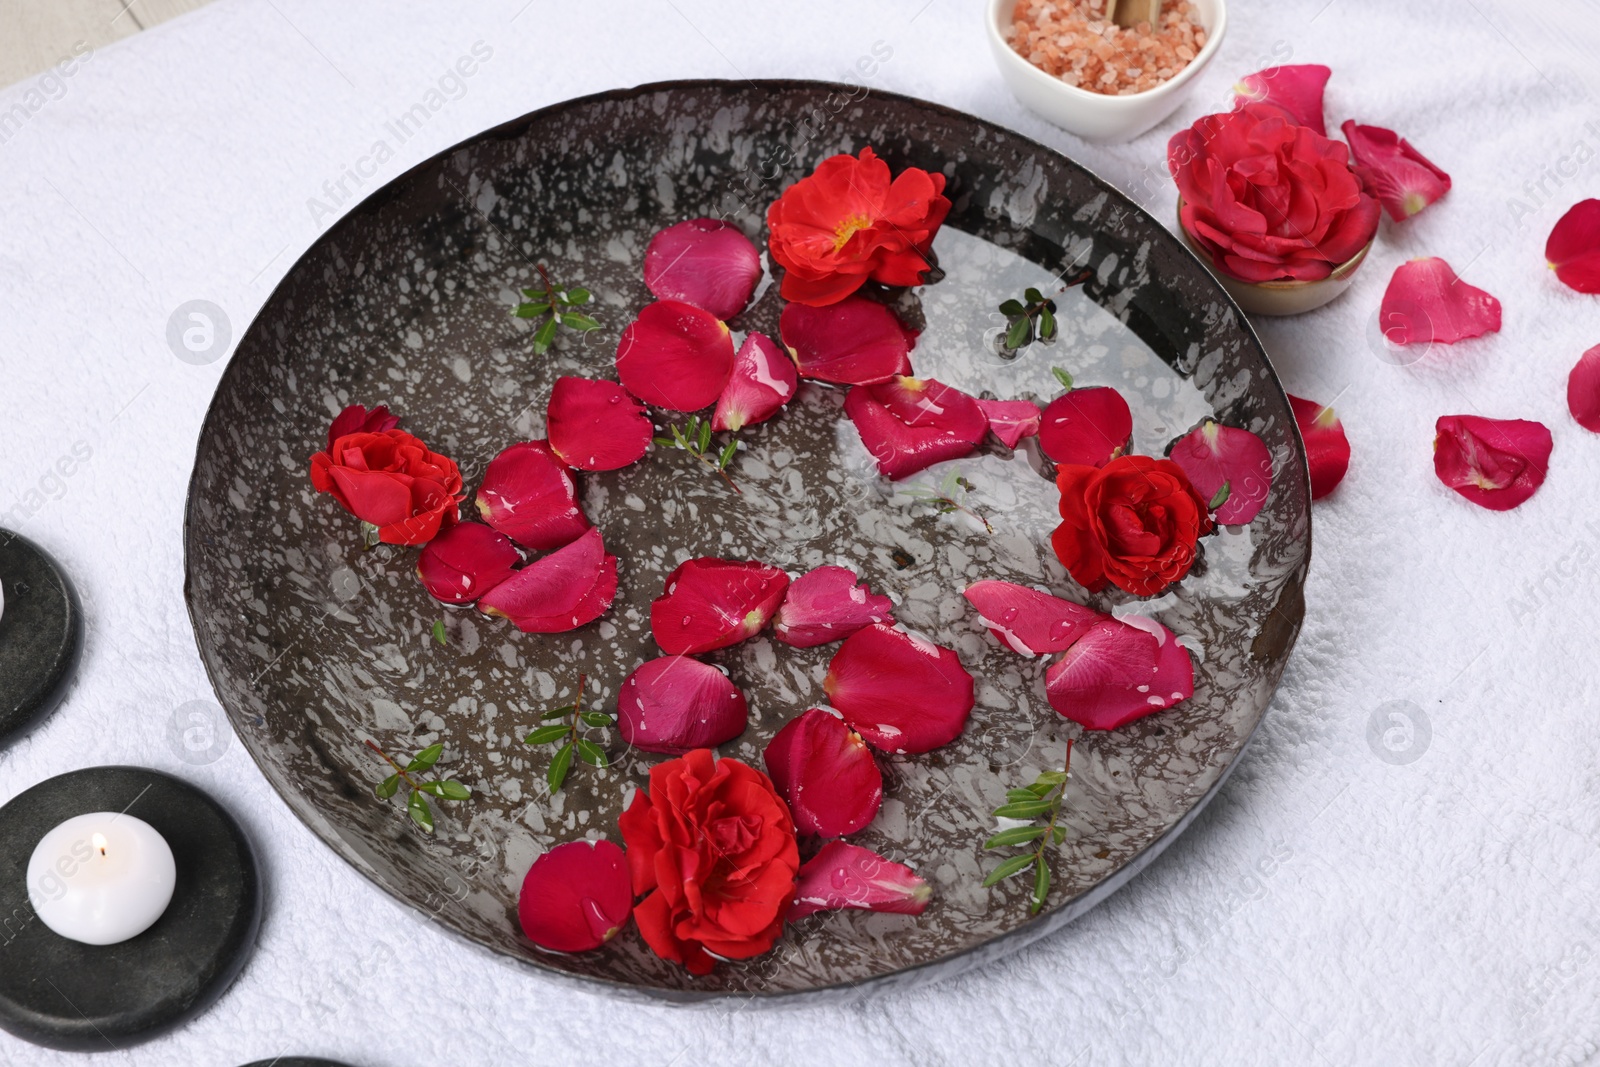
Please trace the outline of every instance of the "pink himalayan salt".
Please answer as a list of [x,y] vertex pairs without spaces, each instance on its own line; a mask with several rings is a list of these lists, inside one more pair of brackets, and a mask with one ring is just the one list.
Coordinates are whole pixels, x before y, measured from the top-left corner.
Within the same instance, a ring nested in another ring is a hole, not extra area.
[[1181,71],[1203,49],[1206,37],[1192,2],[1164,12],[1156,28],[1145,21],[1126,29],[1104,20],[1105,0],[1017,0],[1012,25],[1005,31],[1013,49],[1035,66],[1070,85],[1107,95],[1126,95],[1152,89]]

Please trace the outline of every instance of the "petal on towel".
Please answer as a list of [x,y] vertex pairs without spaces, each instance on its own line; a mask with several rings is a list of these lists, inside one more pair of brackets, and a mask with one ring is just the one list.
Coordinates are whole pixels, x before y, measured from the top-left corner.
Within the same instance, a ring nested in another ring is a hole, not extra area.
[[1569,374],[1567,393],[1569,409],[1574,419],[1582,426],[1591,431],[1600,433],[1600,344],[1584,352]]
[[1309,465],[1312,500],[1319,499],[1331,493],[1343,479],[1347,470],[1351,454],[1350,444],[1341,423],[1333,409],[1289,394],[1289,400],[1306,449]]
[[1492,419],[1469,415],[1449,415],[1437,419],[1434,460],[1435,470],[1440,481],[1468,500],[1490,510],[1511,510],[1530,498],[1546,479],[1553,442],[1550,430],[1537,421]]
[[1548,265],[1565,285],[1582,293],[1600,293],[1600,199],[1591,198],[1578,203],[1558,220],[1547,240],[1545,254]]
[[1451,187],[1451,178],[1393,131],[1375,126],[1362,126],[1347,120],[1342,128],[1355,159],[1355,170],[1367,190],[1380,201],[1394,221],[1402,221],[1414,215],[1444,195]]
[[1500,302],[1490,294],[1461,280],[1443,259],[1436,257],[1411,259],[1397,268],[1382,299],[1379,316],[1380,329],[1387,340],[1394,345],[1428,344],[1432,342],[1451,343],[1500,330],[1502,315]]

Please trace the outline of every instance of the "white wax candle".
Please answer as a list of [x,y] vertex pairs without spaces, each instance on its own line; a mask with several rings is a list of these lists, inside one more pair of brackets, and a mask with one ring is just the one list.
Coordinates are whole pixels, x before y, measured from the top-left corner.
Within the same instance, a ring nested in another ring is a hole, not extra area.
[[27,893],[35,912],[47,927],[63,937],[93,945],[112,945],[141,934],[161,916],[170,902],[176,883],[175,863],[168,843],[153,827],[136,817],[112,812],[97,812],[70,818],[47,833],[33,851],[27,870]]

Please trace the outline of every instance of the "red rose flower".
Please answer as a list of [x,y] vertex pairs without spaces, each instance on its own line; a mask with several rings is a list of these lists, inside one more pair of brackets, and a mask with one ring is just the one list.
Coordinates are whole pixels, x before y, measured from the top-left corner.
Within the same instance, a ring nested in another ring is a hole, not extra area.
[[1059,559],[1077,581],[1091,592],[1100,592],[1110,583],[1139,596],[1153,596],[1188,573],[1193,561],[1198,537],[1213,530],[1206,502],[1200,497],[1181,468],[1173,461],[1142,456],[1124,456],[1112,460],[1103,468],[1078,465],[1060,465],[1056,482],[1061,492],[1060,512],[1063,520],[1051,540]]
[[1168,141],[1168,165],[1182,197],[1181,224],[1220,272],[1251,283],[1282,279],[1320,280],[1361,251],[1376,234],[1381,208],[1351,169],[1347,146],[1291,121],[1282,109],[1264,104],[1246,104],[1236,111],[1205,116]]
[[336,439],[327,451],[316,453],[311,460],[310,478],[316,491],[329,493],[352,515],[379,528],[379,539],[385,543],[409,545],[425,543],[458,519],[458,505],[462,497],[462,480],[456,464],[447,457],[431,452],[419,438],[395,428],[374,432],[354,432]]
[[812,174],[789,187],[768,209],[768,247],[773,259],[785,269],[780,292],[785,300],[816,306],[834,304],[857,290],[869,279],[891,286],[915,286],[930,267],[928,255],[935,236],[951,206],[943,194],[945,176],[910,167],[891,180],[889,167],[868,147],[857,157],[838,155],[823,161]]
[[697,749],[651,768],[649,790],[640,790],[618,821],[626,845],[634,892],[645,895],[633,912],[644,941],[662,958],[683,964],[693,975],[709,974],[717,958],[744,959],[768,952],[780,934],[794,892],[799,863],[795,828],[789,810],[766,775],[735,759],[716,760],[710,749]]

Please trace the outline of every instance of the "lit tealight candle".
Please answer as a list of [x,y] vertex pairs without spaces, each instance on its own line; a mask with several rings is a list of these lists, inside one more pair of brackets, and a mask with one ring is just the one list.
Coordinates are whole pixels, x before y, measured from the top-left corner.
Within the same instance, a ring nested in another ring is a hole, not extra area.
[[175,890],[176,872],[172,851],[163,837],[146,822],[126,814],[99,812],[70,818],[47,833],[33,851],[27,870],[27,891],[38,918],[56,934],[85,944],[110,945],[133,938],[151,926],[165,911]]

